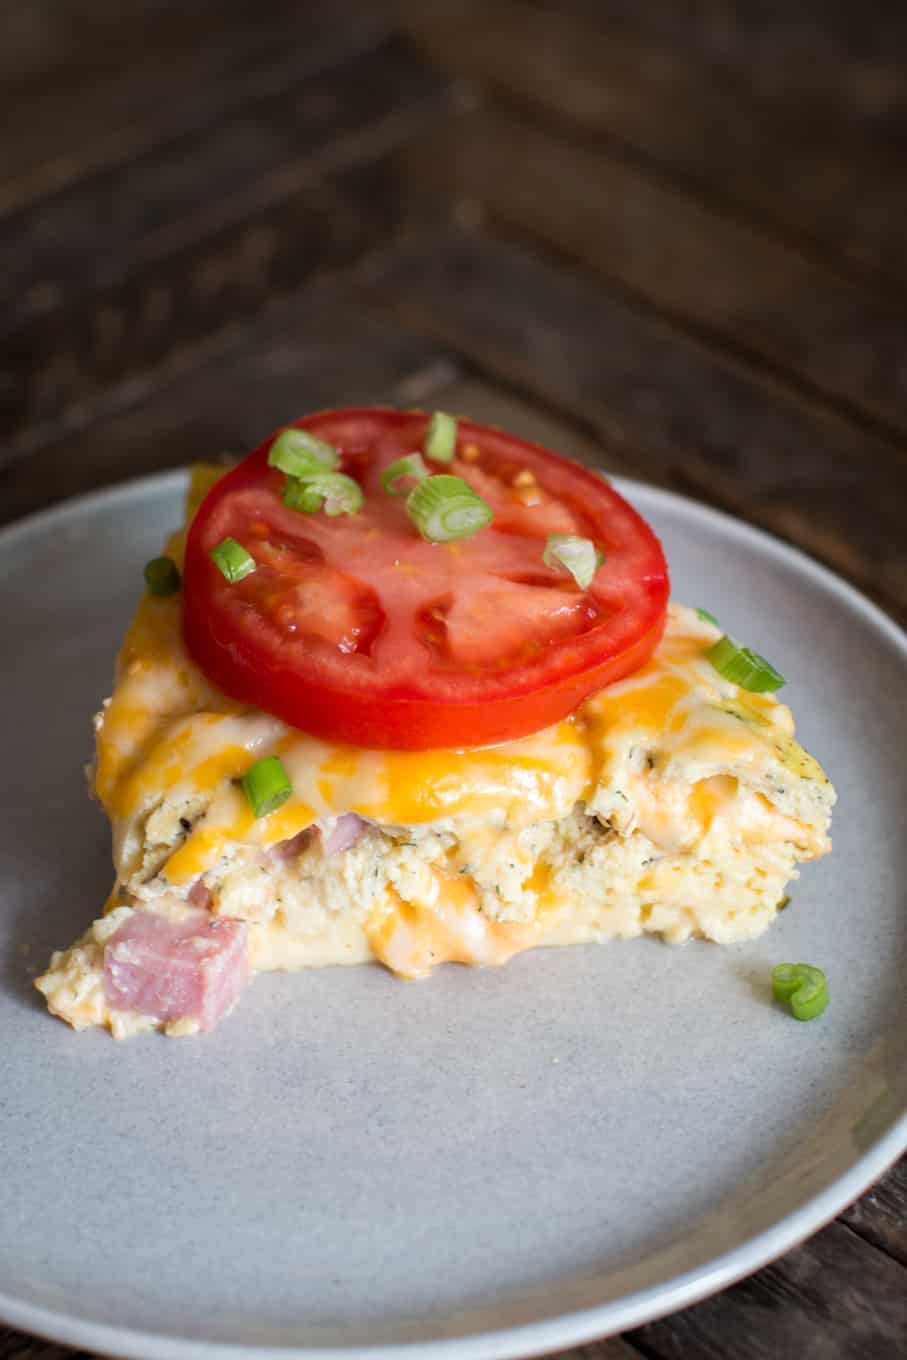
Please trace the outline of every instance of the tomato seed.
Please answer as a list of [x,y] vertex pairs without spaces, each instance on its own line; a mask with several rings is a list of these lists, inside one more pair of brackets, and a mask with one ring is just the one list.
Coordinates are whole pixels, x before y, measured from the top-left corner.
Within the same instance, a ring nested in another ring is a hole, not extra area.
[[539,486],[536,484],[531,486],[527,485],[514,488],[514,498],[521,504],[528,507],[540,504],[542,500],[542,496]]

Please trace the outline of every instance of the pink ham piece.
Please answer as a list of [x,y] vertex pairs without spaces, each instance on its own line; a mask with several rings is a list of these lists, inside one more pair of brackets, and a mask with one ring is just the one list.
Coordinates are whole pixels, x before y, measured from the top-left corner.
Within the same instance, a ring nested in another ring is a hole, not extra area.
[[194,906],[206,911],[210,910],[212,902],[212,895],[209,889],[200,877],[186,895],[187,901],[191,902]]
[[173,921],[149,910],[135,912],[111,937],[104,950],[104,992],[109,1006],[152,1016],[164,1023],[185,1019],[196,1020],[202,1030],[211,1030],[235,1005],[248,981],[247,925],[242,922],[218,919],[201,910],[190,911],[183,920]]
[[365,821],[356,814],[340,814],[331,830],[326,836],[323,831],[323,850],[326,855],[335,855],[351,847],[362,835],[366,827]]
[[305,850],[312,840],[315,834],[315,828],[310,826],[289,839],[276,843],[267,851],[267,855],[279,864],[290,864]]
[[321,834],[323,852],[329,856],[340,853],[349,848],[359,839],[368,824],[356,814],[342,814],[336,818],[330,831],[326,833],[320,822],[316,823],[289,839],[272,846],[268,852],[271,858],[281,864],[289,864],[294,860],[308,847],[316,833]]

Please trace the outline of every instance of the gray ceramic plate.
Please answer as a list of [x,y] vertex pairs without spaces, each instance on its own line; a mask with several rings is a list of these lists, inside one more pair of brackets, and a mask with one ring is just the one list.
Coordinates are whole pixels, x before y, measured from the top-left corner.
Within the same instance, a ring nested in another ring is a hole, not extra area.
[[[125,1356],[215,1358],[251,1352],[398,1356],[413,1345],[434,1356],[515,1356],[564,1346],[677,1309],[756,1268],[820,1226],[859,1193],[907,1144],[907,990],[905,703],[907,641],[864,599],[801,555],[716,513],[638,484],[623,487],[664,538],[678,599],[705,605],[784,670],[803,742],[822,759],[840,791],[832,858],[806,868],[791,907],[763,940],[730,950],[697,943],[676,949],[651,941],[537,952],[498,970],[443,969],[430,983],[402,983],[377,966],[258,978],[235,1015],[209,1038],[173,1042],[151,1035],[118,1046],[104,1033],[75,1034],[45,1013],[29,977],[96,914],[110,884],[107,827],[82,790],[91,714],[107,690],[113,654],[141,584],[140,571],[177,517],[183,478],[174,474],[71,503],[0,534],[0,596],[6,645],[0,837],[0,1032],[3,1036],[0,1177],[0,1313],[9,1322],[76,1345]],[[801,1026],[771,1004],[767,977],[774,962],[803,959],[826,968],[832,1003],[822,1020]]]

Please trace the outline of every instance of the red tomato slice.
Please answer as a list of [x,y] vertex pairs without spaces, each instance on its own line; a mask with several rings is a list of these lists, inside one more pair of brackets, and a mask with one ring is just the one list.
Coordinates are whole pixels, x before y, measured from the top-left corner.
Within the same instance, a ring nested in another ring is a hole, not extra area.
[[[391,497],[381,489],[381,473],[392,461],[423,446],[425,414],[379,409],[325,411],[297,422],[340,450],[342,471],[356,478],[366,495],[362,511],[337,517],[293,511],[281,503],[284,474],[267,466],[269,439],[210,490],[191,525],[184,568],[184,635],[191,656],[225,693],[326,740],[386,749],[460,748],[492,744],[528,735],[566,716],[589,694],[629,674],[646,660],[662,634],[668,597],[667,568],[659,542],[645,521],[598,475],[524,440],[460,419],[455,462],[431,469],[461,475],[490,504],[496,518],[471,538],[444,544],[424,542],[406,513],[404,497]],[[572,533],[592,539],[607,555],[588,589],[583,591],[568,574],[546,567],[542,557],[548,533]],[[209,554],[227,535],[237,539],[256,560],[256,572],[228,584]]]

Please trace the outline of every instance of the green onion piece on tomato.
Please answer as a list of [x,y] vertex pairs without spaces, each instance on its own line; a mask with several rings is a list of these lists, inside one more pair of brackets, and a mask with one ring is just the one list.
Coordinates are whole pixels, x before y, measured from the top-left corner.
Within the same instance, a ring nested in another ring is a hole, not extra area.
[[283,503],[289,508],[304,513],[313,513],[319,510],[323,502],[323,497],[318,491],[309,489],[307,480],[288,476],[282,498]]
[[493,521],[493,512],[484,500],[463,479],[453,475],[439,474],[419,482],[406,498],[406,510],[424,539],[434,542],[445,542],[468,538]]
[[744,646],[728,635],[724,635],[706,653],[706,658],[722,677],[751,692],[772,692],[782,687],[786,680],[766,659]]
[[591,540],[573,535],[549,534],[543,554],[544,564],[554,570],[562,569],[567,571],[582,589],[587,589],[591,583],[596,571],[605,559],[605,555]]
[[695,610],[697,616],[700,620],[711,624],[717,627],[721,627],[718,620],[710,611],[700,607]]
[[388,466],[382,474],[381,479],[382,488],[388,494],[394,496],[407,495],[407,490],[397,488],[396,483],[406,478],[422,481],[430,475],[421,455],[417,452],[400,458]]
[[440,411],[435,411],[427,423],[424,445],[424,454],[435,462],[451,462],[455,454],[457,434],[457,421],[455,417]]
[[291,427],[282,431],[271,444],[268,455],[268,464],[282,471],[292,478],[333,471],[339,463],[339,454],[333,446],[304,430]]
[[161,556],[146,562],[143,573],[150,594],[163,597],[172,595],[179,590],[181,581],[181,574],[175,562],[169,556]]
[[289,478],[282,500],[290,508],[308,513],[316,512],[323,507],[326,514],[330,516],[353,513],[361,509],[365,498],[357,481],[345,474],[333,472],[324,472],[299,478]]
[[283,764],[278,756],[271,756],[259,760],[252,765],[241,779],[243,791],[255,817],[261,818],[276,810],[291,796],[292,786]]
[[255,560],[237,540],[228,536],[212,550],[210,555],[227,581],[231,583],[237,583],[256,570]]
[[776,966],[772,972],[772,991],[777,1000],[788,1003],[795,1019],[806,1021],[815,1018],[825,1011],[828,1004],[828,994],[825,974],[813,965],[784,963]]

